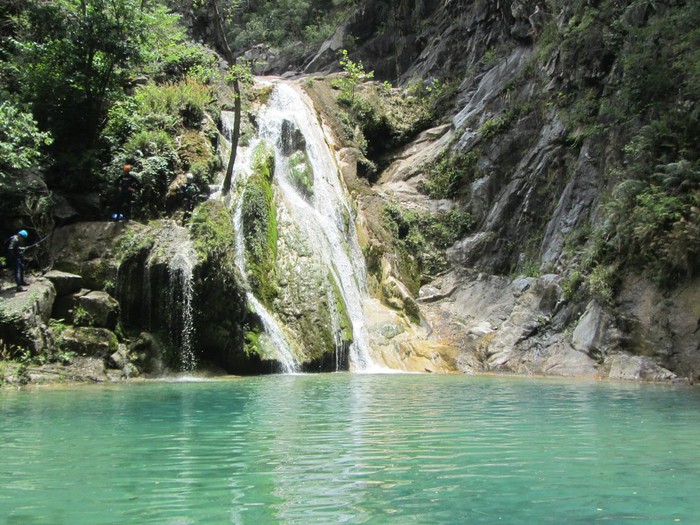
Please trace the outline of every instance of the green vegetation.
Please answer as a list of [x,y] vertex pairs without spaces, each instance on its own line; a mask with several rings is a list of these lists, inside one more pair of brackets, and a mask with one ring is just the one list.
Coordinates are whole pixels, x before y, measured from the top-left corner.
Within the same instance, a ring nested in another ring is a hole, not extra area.
[[365,174],[371,181],[382,166],[378,166],[384,153],[405,143],[431,124],[438,117],[446,99],[450,96],[452,88],[435,79],[425,83],[421,82],[415,83],[405,89],[393,88],[387,83],[365,82],[371,75],[364,72],[362,64],[355,64],[344,54],[341,60],[345,70],[343,75],[330,84],[340,91],[336,99],[341,108],[339,118],[346,140],[356,146],[365,157],[360,160],[361,165],[366,166]]
[[[189,41],[179,16],[171,12],[161,0],[118,0],[60,0],[53,2],[31,1],[11,2],[0,9],[0,136],[0,192],[12,193],[18,187],[26,190],[29,173],[40,175],[50,190],[102,194],[105,207],[115,200],[114,182],[123,164],[133,164],[143,187],[133,205],[135,217],[161,217],[165,211],[165,196],[168,186],[179,172],[195,169],[203,180],[208,180],[218,167],[212,144],[193,147],[193,133],[212,139],[202,124],[207,113],[216,119],[214,84],[220,80],[218,59],[211,50]],[[35,183],[31,190],[47,193],[47,187]]]
[[272,147],[262,142],[253,153],[253,173],[247,180],[243,196],[243,230],[245,239],[246,255],[249,282],[256,295],[266,306],[270,306],[277,293],[275,278],[276,274],[277,240],[277,226],[276,209],[271,182],[274,171],[274,153]]
[[374,72],[366,72],[361,61],[356,63],[349,58],[347,50],[343,49],[341,52],[340,64],[345,74],[339,80],[337,84],[341,91],[340,100],[345,102],[352,107],[355,102],[355,96],[359,86],[364,82],[373,78]]
[[96,325],[93,317],[82,305],[78,305],[74,310],[73,315],[74,326],[79,326],[90,327]]
[[340,335],[341,343],[345,343],[349,344],[353,339],[353,325],[340,289],[332,275],[329,271],[327,278],[332,288],[332,293],[334,301],[334,308],[338,315],[341,334]]
[[191,233],[195,243],[195,248],[200,258],[227,258],[231,253],[232,248],[235,244],[235,232],[231,215],[223,203],[209,200],[205,202],[194,210],[191,221]]
[[115,251],[119,264],[127,260],[149,251],[155,243],[155,235],[153,230],[130,226],[126,228],[122,237],[118,240]]
[[[700,128],[700,3],[683,1],[669,5],[656,2],[621,2],[605,0],[598,2],[571,2],[559,17],[551,16],[537,36],[538,51],[529,65],[488,108],[493,116],[479,126],[477,146],[466,154],[486,152],[505,133],[525,122],[524,126],[548,115],[555,114],[566,127],[565,149],[577,156],[584,140],[605,167],[602,206],[596,218],[567,243],[587,290],[608,303],[614,297],[615,283],[608,270],[642,272],[664,287],[673,288],[700,271],[700,179],[700,149],[696,146]],[[428,170],[424,191],[433,198],[456,198],[463,195],[476,174],[465,165],[456,170],[446,155]],[[557,182],[549,179],[540,189],[545,192]],[[495,54],[488,52],[481,62],[492,62]],[[512,169],[505,158],[501,169]]]
[[[672,287],[700,270],[700,150],[697,146],[697,138],[700,134],[700,22],[700,5],[688,2],[673,9],[657,9],[652,2],[647,5],[647,23],[625,27],[624,42],[619,44],[622,73],[619,92],[601,98],[598,122],[622,125],[632,117],[639,123],[623,148],[623,160],[608,171],[612,189],[605,205],[603,219],[594,229],[587,261],[596,268],[617,264],[645,272],[662,286]],[[624,115],[608,110],[616,106],[622,108]]]
[[0,188],[10,185],[16,180],[12,176],[13,172],[24,169],[38,167],[41,156],[41,146],[50,145],[52,141],[49,132],[40,132],[31,113],[22,111],[8,101],[4,101],[0,106]]
[[426,169],[426,180],[420,189],[426,193],[432,198],[439,199],[455,198],[470,184],[479,177],[479,169],[477,163],[479,154],[477,150],[472,150],[464,154],[446,150]]
[[261,43],[278,48],[287,48],[295,53],[315,48],[321,44],[336,30],[338,24],[358,2],[354,0],[301,0],[297,2],[268,0],[261,0],[254,2],[239,2],[235,2],[231,11],[229,30],[233,48],[242,49]]
[[[434,213],[412,211],[404,208],[395,203],[388,203],[384,210],[387,225],[392,233],[403,262],[402,267],[406,270],[405,274],[410,277],[406,281],[415,293],[426,278],[433,277],[448,268],[445,250],[467,234],[473,226],[473,220],[470,214],[456,210]],[[415,269],[410,268],[415,264]]]

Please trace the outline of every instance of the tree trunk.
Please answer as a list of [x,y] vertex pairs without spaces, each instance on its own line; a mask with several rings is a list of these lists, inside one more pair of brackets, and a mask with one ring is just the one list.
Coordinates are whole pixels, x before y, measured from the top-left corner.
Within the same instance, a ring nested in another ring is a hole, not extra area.
[[[239,79],[234,75],[232,80],[234,93],[234,119],[233,132],[231,140],[231,151],[227,168],[221,191],[224,196],[228,194],[231,187],[231,183],[240,135],[241,107],[241,97]],[[215,27],[220,46],[228,63],[230,68],[234,66],[236,62],[235,58],[226,38],[222,19],[217,0],[209,0],[215,17]]]

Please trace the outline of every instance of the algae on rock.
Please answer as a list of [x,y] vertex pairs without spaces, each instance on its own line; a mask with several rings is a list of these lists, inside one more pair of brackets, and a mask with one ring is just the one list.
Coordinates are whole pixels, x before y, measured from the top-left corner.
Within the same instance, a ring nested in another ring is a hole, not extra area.
[[256,296],[267,306],[271,305],[278,292],[275,281],[276,275],[277,241],[277,214],[272,185],[275,164],[274,151],[268,144],[260,143],[253,153],[253,174],[247,179],[243,197],[243,233],[245,241],[248,280]]

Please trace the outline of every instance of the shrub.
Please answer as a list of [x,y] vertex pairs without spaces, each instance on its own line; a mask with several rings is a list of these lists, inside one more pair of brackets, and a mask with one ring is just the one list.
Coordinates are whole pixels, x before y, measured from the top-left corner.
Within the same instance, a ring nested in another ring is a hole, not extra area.
[[[139,179],[141,186],[134,200],[134,213],[145,217],[155,217],[165,209],[165,197],[170,181],[175,177],[175,168],[177,164],[177,155],[172,138],[164,131],[142,131],[133,136],[125,146],[124,157],[120,157],[116,160],[131,159],[136,159],[134,172]],[[116,166],[113,172],[117,172]]]
[[628,179],[618,184],[604,208],[605,220],[598,228],[594,236],[598,241],[594,248],[598,260],[611,262],[617,260],[631,267],[640,268],[662,285],[671,286],[699,269],[698,256],[700,252],[700,168],[686,161],[659,166],[646,180]]
[[477,164],[478,152],[473,150],[466,154],[450,151],[443,152],[426,170],[426,180],[421,188],[432,198],[439,199],[453,198],[457,196],[459,191],[479,177],[479,169]]
[[135,95],[135,99],[138,104],[139,112],[143,114],[146,125],[154,129],[160,128],[173,131],[179,126],[198,128],[207,108],[212,100],[212,93],[210,88],[191,78],[187,78],[182,82],[159,84],[150,83],[140,88]]
[[397,249],[415,257],[418,264],[418,271],[427,276],[433,276],[447,269],[447,262],[444,251],[467,234],[472,228],[474,223],[473,219],[469,213],[456,210],[436,213],[410,211],[395,203],[391,202],[385,206],[384,211],[387,225],[394,237]]
[[31,114],[24,112],[9,102],[5,101],[0,104],[0,184],[8,184],[7,171],[33,167],[38,165],[41,155],[41,146],[52,144],[52,140],[49,133],[39,131],[36,122]]

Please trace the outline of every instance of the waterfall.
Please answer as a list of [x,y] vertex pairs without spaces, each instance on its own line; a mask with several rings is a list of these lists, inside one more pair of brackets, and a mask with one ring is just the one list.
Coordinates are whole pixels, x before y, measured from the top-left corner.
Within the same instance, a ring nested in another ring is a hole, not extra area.
[[[237,236],[235,251],[236,260],[242,275],[246,278],[246,253],[242,207],[247,179],[252,175],[253,152],[261,143],[273,149],[275,160],[272,181],[277,211],[280,250],[284,249],[277,262],[278,278],[283,281],[280,285],[290,290],[285,300],[262,304],[261,300],[248,291],[248,304],[260,316],[268,341],[275,347],[276,357],[286,373],[299,370],[299,353],[304,351],[304,339],[309,333],[301,333],[298,325],[293,330],[286,323],[299,316],[306,305],[299,307],[288,297],[295,297],[292,288],[302,292],[297,300],[301,301],[313,294],[322,299],[329,328],[331,344],[335,344],[335,370],[348,363],[352,371],[374,371],[379,369],[371,358],[368,333],[364,316],[364,305],[368,297],[365,261],[359,244],[355,223],[355,214],[337,162],[310,100],[293,84],[280,80],[272,82],[272,91],[266,104],[258,113],[256,121],[258,133],[248,144],[239,146],[232,182],[231,204]],[[310,166],[312,188],[300,187],[289,167],[294,154],[302,155],[304,164]],[[222,129],[227,134],[232,127],[232,113],[222,111]],[[227,136],[224,145],[225,154],[231,151]],[[298,272],[306,270],[305,279],[300,279]],[[289,140],[297,140],[290,148]],[[301,246],[291,246],[295,241]]]
[[192,241],[179,243],[176,252],[169,262],[169,279],[172,286],[177,286],[181,295],[181,320],[180,363],[182,372],[190,372],[195,370],[197,363],[192,344],[192,339],[194,328],[193,321],[192,300],[194,287],[193,282],[193,271],[197,256]]
[[[292,220],[311,240],[310,244],[316,255],[323,260],[341,294],[352,323],[353,341],[349,350],[350,365],[355,370],[360,371],[375,368],[370,353],[367,331],[364,320],[363,303],[367,293],[366,270],[355,227],[353,210],[350,205],[346,189],[334,155],[330,148],[311,102],[292,85],[277,81],[267,106],[258,116],[259,136],[274,145],[276,158],[275,181],[281,191],[282,199]],[[291,183],[285,154],[282,150],[285,122],[293,124],[301,133],[313,174],[313,197],[309,200]]]

